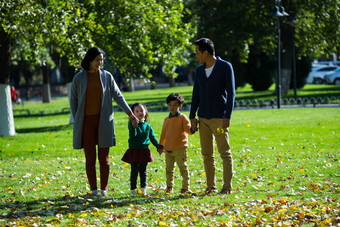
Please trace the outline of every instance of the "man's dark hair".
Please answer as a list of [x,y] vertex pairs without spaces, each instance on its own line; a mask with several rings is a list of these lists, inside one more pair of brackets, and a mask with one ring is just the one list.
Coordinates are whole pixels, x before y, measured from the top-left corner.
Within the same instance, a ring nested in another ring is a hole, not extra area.
[[178,101],[179,104],[182,105],[184,104],[184,98],[178,93],[172,93],[167,97],[166,102],[168,104],[172,101],[176,101],[174,100]]
[[203,53],[204,51],[208,51],[208,53],[212,54],[210,55],[215,55],[215,50],[213,42],[210,39],[206,38],[203,38],[199,39],[195,41],[195,45],[199,47],[197,48]]
[[103,54],[105,57],[105,52],[101,49],[98,47],[91,47],[87,52],[81,63],[81,67],[85,70],[88,71],[90,68],[90,62],[94,60],[99,54]]

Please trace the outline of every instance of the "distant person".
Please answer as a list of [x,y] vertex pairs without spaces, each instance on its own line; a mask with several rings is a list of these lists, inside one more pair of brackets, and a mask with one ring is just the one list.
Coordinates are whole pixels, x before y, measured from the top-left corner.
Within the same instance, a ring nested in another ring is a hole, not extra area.
[[[217,192],[216,186],[215,173],[214,146],[214,138],[215,138],[220,155],[223,161],[223,185],[220,193],[229,195],[232,191],[233,163],[229,140],[229,126],[234,104],[235,95],[234,74],[232,66],[229,62],[225,61],[218,57],[215,57],[215,51],[213,42],[205,37],[195,41],[196,49],[196,55],[201,65],[197,67],[192,96],[192,100],[190,114],[191,123],[194,130],[198,130],[198,122],[199,126],[201,147],[201,152],[203,156],[207,183],[206,193],[210,193]],[[199,119],[195,119],[197,110]]]
[[141,103],[136,103],[131,106],[131,108],[134,114],[139,120],[138,126],[133,127],[130,120],[128,124],[129,134],[129,149],[127,150],[121,160],[131,164],[130,185],[131,192],[134,196],[138,194],[137,186],[137,182],[138,174],[140,175],[140,179],[141,193],[146,196],[147,184],[147,168],[148,162],[152,162],[153,158],[151,153],[148,147],[150,145],[150,141],[158,149],[159,144],[154,133],[153,129],[149,123],[147,123],[149,116],[147,109],[145,105]]
[[120,91],[113,77],[109,72],[102,69],[105,54],[104,51],[97,47],[94,47],[89,49],[81,63],[81,66],[84,70],[76,74],[72,83],[70,103],[72,115],[74,119],[73,132],[73,145],[74,149],[84,149],[86,164],[86,171],[91,191],[91,195],[98,195],[96,171],[96,147],[98,144],[98,156],[100,168],[100,187],[102,196],[107,196],[107,189],[110,163],[109,162],[109,148],[116,145],[116,140],[114,128],[113,109],[112,98],[129,117],[134,127],[138,124],[138,119],[131,110]]
[[17,94],[16,90],[14,86],[11,86],[11,97],[12,103],[16,103],[17,98]]
[[167,97],[166,101],[170,112],[168,117],[165,118],[162,129],[160,140],[160,154],[165,152],[166,164],[166,185],[167,183],[166,193],[173,193],[174,179],[174,173],[175,165],[177,162],[182,178],[182,187],[180,192],[184,194],[188,193],[192,193],[189,188],[189,170],[187,164],[188,134],[191,135],[195,133],[192,129],[188,117],[179,111],[184,103],[184,98],[180,94],[176,93],[172,93]]

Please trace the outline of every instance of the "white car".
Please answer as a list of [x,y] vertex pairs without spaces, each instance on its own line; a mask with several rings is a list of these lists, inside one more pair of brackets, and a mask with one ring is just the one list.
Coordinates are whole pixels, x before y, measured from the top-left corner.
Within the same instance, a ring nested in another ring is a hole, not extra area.
[[340,67],[338,67],[334,72],[326,74],[324,78],[326,82],[326,83],[331,84],[340,85]]
[[327,73],[330,73],[335,71],[338,67],[336,66],[322,66],[324,67],[320,67],[312,68],[312,70],[309,74],[306,81],[309,84],[322,84],[325,82],[324,77]]

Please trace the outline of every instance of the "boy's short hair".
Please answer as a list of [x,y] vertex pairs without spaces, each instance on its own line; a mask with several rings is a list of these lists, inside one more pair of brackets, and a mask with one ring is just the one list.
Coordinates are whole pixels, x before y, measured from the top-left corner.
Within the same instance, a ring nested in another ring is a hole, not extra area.
[[184,98],[178,93],[172,93],[167,97],[166,102],[168,104],[172,101],[176,101],[174,100],[178,101],[179,104],[182,105],[184,104]]

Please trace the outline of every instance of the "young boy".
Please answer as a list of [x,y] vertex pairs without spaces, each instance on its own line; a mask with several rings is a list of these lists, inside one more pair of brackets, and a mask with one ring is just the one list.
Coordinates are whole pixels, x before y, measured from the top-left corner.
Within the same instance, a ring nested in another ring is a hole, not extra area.
[[188,167],[186,163],[187,159],[188,135],[192,135],[196,132],[192,130],[190,123],[186,115],[181,114],[179,110],[181,109],[184,102],[184,98],[180,94],[176,93],[171,93],[166,100],[170,113],[168,117],[166,117],[164,121],[159,144],[161,149],[160,150],[160,154],[165,152],[166,162],[166,179],[167,186],[166,193],[173,193],[174,177],[174,173],[175,163],[177,162],[182,178],[182,186],[181,193],[192,193],[189,189],[189,172]]

